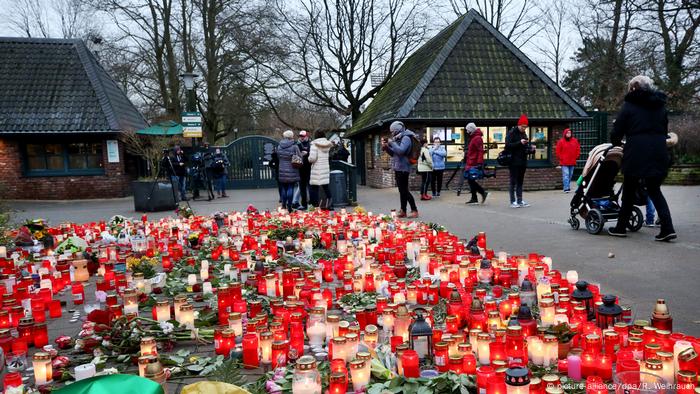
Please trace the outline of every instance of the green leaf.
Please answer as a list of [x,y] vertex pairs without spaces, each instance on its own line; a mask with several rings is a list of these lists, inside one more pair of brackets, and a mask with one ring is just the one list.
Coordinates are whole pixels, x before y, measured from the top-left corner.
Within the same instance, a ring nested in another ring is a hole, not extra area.
[[192,372],[198,373],[202,371],[204,368],[204,366],[197,364],[193,364],[195,365],[189,365],[185,368],[188,370]]
[[417,394],[433,394],[433,391],[427,387],[425,386],[420,386],[417,391]]
[[129,361],[130,361],[131,357],[130,355],[120,355],[117,357],[117,361],[120,362],[125,363]]
[[191,351],[184,349],[180,349],[176,354],[181,357],[186,357],[190,355],[191,353]]
[[171,361],[178,365],[182,365],[184,362],[186,360],[182,357],[177,356],[173,355],[168,357]]

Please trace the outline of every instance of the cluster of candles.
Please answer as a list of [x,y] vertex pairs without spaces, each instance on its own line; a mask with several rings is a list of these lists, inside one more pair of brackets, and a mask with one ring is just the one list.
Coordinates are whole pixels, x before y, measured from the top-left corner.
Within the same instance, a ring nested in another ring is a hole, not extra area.
[[[158,256],[166,273],[177,264],[189,264],[200,271],[185,278],[188,292],[215,293],[219,324],[214,333],[214,352],[227,356],[239,350],[245,368],[295,366],[293,393],[320,393],[322,386],[316,363],[327,360],[330,364],[329,389],[332,394],[363,390],[370,382],[371,352],[380,345],[391,346],[395,373],[408,377],[428,376],[421,366],[429,359],[437,371],[475,374],[480,391],[484,394],[557,392],[559,375],[587,382],[587,391],[598,394],[601,382],[610,381],[614,373],[629,371],[649,372],[669,382],[688,383],[677,391],[690,394],[697,384],[699,339],[672,332],[671,319],[664,301],[660,301],[649,321],[631,321],[631,312],[613,296],[604,296],[597,285],[580,281],[575,270],[564,274],[554,269],[550,258],[536,254],[515,256],[489,249],[483,232],[466,244],[452,234],[412,222],[386,221],[379,215],[319,212],[231,213],[218,222],[210,218],[166,219],[125,224],[138,234],[127,247],[114,244],[95,246],[106,224],[66,225],[51,230],[58,239],[70,235],[83,237],[97,253],[99,260],[96,295],[113,317],[139,315],[139,294],[152,292],[150,281],[123,269],[127,257]],[[42,313],[48,308],[50,317],[60,317],[60,303],[51,296],[69,285],[74,305],[85,301],[83,283],[91,278],[86,261],[68,253],[58,256],[47,252],[30,264],[27,252],[19,250],[0,259],[5,287],[0,286],[4,306],[0,313],[0,345],[13,351],[22,338],[32,339],[36,348],[42,346]],[[185,293],[169,299],[160,299],[152,309],[152,317],[159,322],[174,320],[185,327],[194,328],[194,307]],[[315,268],[285,267],[268,268],[281,251],[311,255],[314,235],[325,248],[338,250],[339,257],[319,260]],[[155,380],[164,380],[154,339],[142,338],[139,373]],[[374,303],[345,311],[345,315],[334,310],[345,293],[380,292]],[[218,243],[206,260],[198,260],[188,244],[193,233],[200,237],[215,236]],[[307,231],[280,242],[268,238],[267,232],[279,227],[306,227]],[[258,300],[246,301],[242,293],[244,286],[270,298],[269,315]],[[563,343],[546,329],[565,322],[574,338]],[[529,377],[528,365],[547,367],[558,373],[541,379]],[[442,299],[448,312],[443,324],[436,324],[435,309]],[[76,379],[94,375],[94,367],[76,366]],[[37,385],[50,375],[50,361],[45,369],[35,367]],[[421,279],[408,280],[408,269],[418,270]],[[211,283],[213,271],[221,275],[217,289]],[[31,273],[33,277],[17,277],[20,266]],[[10,328],[17,328],[17,337],[10,335]],[[530,312],[537,308],[539,319]]]

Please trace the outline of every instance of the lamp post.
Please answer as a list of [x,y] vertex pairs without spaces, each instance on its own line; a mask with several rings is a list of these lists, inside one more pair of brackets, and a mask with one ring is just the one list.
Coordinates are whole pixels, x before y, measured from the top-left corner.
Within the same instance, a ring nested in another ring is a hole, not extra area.
[[[195,79],[199,77],[199,75],[195,73],[191,72],[187,72],[180,75],[180,77],[183,81],[186,91],[186,112],[197,112],[196,104]],[[196,138],[192,137],[192,143],[193,149],[196,145]]]

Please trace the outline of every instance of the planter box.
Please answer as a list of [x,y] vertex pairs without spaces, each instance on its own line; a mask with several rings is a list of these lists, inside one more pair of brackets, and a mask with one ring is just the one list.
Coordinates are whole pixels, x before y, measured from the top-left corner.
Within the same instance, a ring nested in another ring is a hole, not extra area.
[[173,210],[178,206],[174,196],[172,184],[166,181],[133,181],[132,185],[134,201],[134,209],[138,212],[153,212]]

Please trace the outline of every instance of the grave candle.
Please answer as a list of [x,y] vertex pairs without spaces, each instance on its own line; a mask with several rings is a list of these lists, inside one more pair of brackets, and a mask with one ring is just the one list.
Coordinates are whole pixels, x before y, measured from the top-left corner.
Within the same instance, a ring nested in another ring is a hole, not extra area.
[[489,365],[490,361],[490,335],[487,333],[479,333],[477,339],[477,352],[478,358],[480,365]]
[[230,312],[228,319],[229,327],[234,333],[235,337],[241,337],[242,335],[242,323],[241,314],[238,312],[232,312],[231,314]]
[[169,301],[165,300],[161,300],[163,301],[158,301],[156,304],[156,312],[157,320],[158,322],[162,322],[170,320],[170,305]]
[[350,371],[352,379],[353,384],[353,388],[357,393],[365,389],[369,382],[370,377],[365,368],[365,361],[361,360],[353,360],[350,364]]
[[180,324],[190,329],[194,329],[194,310],[192,305],[188,304],[184,304],[180,306]]
[[403,376],[408,377],[419,378],[419,360],[417,351],[408,349],[410,350],[404,350],[401,356],[401,361],[403,372]]
[[140,347],[141,355],[157,355],[157,344],[155,338],[151,337],[142,337],[140,343]]
[[183,294],[178,294],[173,297],[174,309],[175,320],[181,323],[180,318],[180,307],[185,304],[187,303],[187,296]]
[[266,365],[271,363],[272,359],[272,352],[273,332],[266,331],[260,334],[259,345],[260,348],[261,362]]
[[243,360],[243,364],[246,369],[258,368],[260,362],[259,359],[259,353],[258,338],[255,333],[248,333],[243,335],[242,344]]
[[95,364],[89,363],[91,364],[85,364],[74,367],[74,372],[76,381],[78,381],[89,378],[95,376],[96,370]]
[[33,363],[35,382],[36,386],[41,386],[46,384],[52,381],[52,371],[51,356],[47,353],[42,352],[38,352],[34,354],[32,359]]

